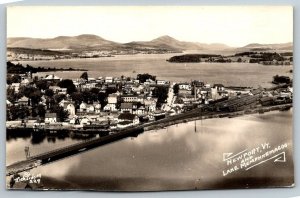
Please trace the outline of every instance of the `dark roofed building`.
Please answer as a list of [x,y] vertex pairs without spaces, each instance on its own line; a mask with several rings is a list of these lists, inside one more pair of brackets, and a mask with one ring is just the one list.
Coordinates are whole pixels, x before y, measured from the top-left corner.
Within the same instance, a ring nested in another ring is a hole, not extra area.
[[224,85],[222,84],[214,84],[213,87],[224,87]]
[[193,86],[198,87],[203,87],[204,86],[204,82],[198,80],[194,80],[192,83]]
[[121,113],[118,117],[119,120],[135,120],[133,119],[137,116],[136,115],[129,113]]
[[133,105],[132,103],[121,103],[121,105],[120,109],[122,113],[132,113]]
[[265,106],[269,105],[273,105],[274,101],[274,98],[272,97],[264,97],[260,99],[260,101],[261,105]]
[[256,89],[251,90],[251,93],[254,95],[260,94],[262,91],[262,89],[260,88]]

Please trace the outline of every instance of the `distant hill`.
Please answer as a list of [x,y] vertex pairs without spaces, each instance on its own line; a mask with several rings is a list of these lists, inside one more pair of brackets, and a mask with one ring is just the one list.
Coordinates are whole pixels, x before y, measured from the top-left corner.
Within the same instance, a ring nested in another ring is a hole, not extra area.
[[232,48],[224,44],[220,44],[216,43],[212,44],[208,44],[195,42],[191,42],[181,41],[177,40],[172,37],[166,35],[157,38],[150,41],[141,41],[131,42],[124,45],[143,46],[160,48],[159,47],[167,48],[175,50],[210,50],[221,49],[219,50],[225,49]]
[[239,50],[248,51],[253,51],[274,50],[293,50],[293,43],[289,42],[288,43],[272,44],[266,44],[252,43],[240,48],[236,48]]
[[198,50],[221,49],[226,49],[231,47],[224,44],[209,44],[193,42],[180,41],[173,38],[169,36],[165,36],[159,37],[150,41],[135,41],[123,44],[112,41],[107,40],[95,35],[87,34],[76,36],[59,36],[59,37],[43,39],[39,38],[19,37],[13,37],[7,39],[7,47],[12,48],[25,48],[32,49],[55,50],[98,50],[105,49],[109,50],[126,49],[148,49],[162,49],[175,51],[192,50]]
[[65,50],[70,50],[94,48],[113,48],[118,47],[121,45],[115,42],[106,40],[100,37],[95,35],[83,34],[84,35],[74,36],[75,37],[67,36],[61,36],[53,38],[48,39],[32,38],[25,38],[27,37],[19,38],[8,38],[7,43],[7,47],[29,48],[34,49],[42,49]]
[[213,43],[211,44],[195,42],[180,41],[174,38],[167,35],[156,38],[150,41],[135,41],[127,43],[120,43],[112,41],[107,40],[99,36],[90,34],[83,34],[78,36],[59,36],[59,37],[43,39],[39,38],[19,37],[7,38],[7,48],[16,48],[39,49],[45,50],[64,51],[71,50],[75,51],[92,50],[135,50],[133,49],[142,50],[169,50],[175,52],[180,52],[186,50],[228,50],[226,49],[241,51],[270,50],[293,50],[293,43],[273,44],[264,44],[254,43],[238,48],[234,48],[221,43]]

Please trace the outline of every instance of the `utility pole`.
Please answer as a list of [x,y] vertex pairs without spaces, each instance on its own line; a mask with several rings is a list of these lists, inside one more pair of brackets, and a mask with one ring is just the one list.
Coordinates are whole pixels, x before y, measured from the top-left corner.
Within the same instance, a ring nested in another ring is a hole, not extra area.
[[25,152],[25,156],[27,160],[30,156],[30,153],[29,146],[26,146],[24,150]]

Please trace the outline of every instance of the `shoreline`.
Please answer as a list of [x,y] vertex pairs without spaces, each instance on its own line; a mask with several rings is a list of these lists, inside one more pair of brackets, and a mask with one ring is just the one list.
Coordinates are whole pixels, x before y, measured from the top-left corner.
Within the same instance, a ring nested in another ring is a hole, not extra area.
[[196,114],[191,114],[186,118],[179,119],[161,120],[156,121],[123,129],[122,131],[98,138],[93,138],[88,141],[76,143],[63,148],[55,149],[51,151],[37,155],[29,157],[28,159],[19,161],[12,164],[6,166],[6,176],[32,169],[38,166],[50,163],[64,158],[73,155],[107,144],[126,138],[133,136],[139,136],[137,135],[146,131],[161,129],[169,126],[192,121],[204,119],[220,118],[229,117],[234,117],[257,113],[261,113],[278,110],[284,111],[289,109],[294,105],[291,103],[287,104],[273,106],[263,107],[258,107],[251,110],[246,110],[234,112],[226,113],[219,113],[207,114],[203,116],[193,116]]
[[[246,115],[257,114],[257,113],[262,114],[266,112],[275,111],[280,111],[285,109],[289,109],[293,107],[293,103],[288,103],[290,104],[284,104],[272,106],[258,107],[251,109],[244,110],[240,111],[230,112],[222,112],[214,113],[207,115],[203,115],[197,116],[181,119],[171,121],[167,121],[163,123],[158,123],[155,125],[151,124],[151,122],[146,123],[134,126],[135,127],[143,127],[144,124],[144,131],[155,130],[174,125],[199,120],[211,119],[224,118],[232,118]],[[94,134],[97,131],[93,130],[93,133],[92,133],[87,130],[82,131],[82,128],[74,129],[76,128],[70,127],[54,128],[48,127],[50,128],[45,128],[45,130],[56,130],[57,132],[62,131],[66,131],[71,130],[69,131],[87,132],[85,133],[81,133],[84,134]],[[25,130],[33,130],[36,128],[30,127],[6,127],[7,129],[18,130],[16,129]],[[164,119],[172,118],[174,116],[170,116],[165,118]],[[159,121],[163,121],[163,119],[161,120],[157,120]],[[101,131],[98,132],[101,133]],[[176,114],[179,115],[181,114]],[[146,126],[149,125],[151,126]]]
[[162,129],[165,127],[167,127],[178,124],[185,123],[198,120],[212,119],[221,118],[232,118],[247,115],[255,114],[257,113],[262,114],[266,112],[275,111],[279,111],[286,108],[290,108],[289,109],[293,107],[293,105],[291,102],[290,104],[286,104],[273,106],[264,107],[260,107],[252,109],[234,112],[230,112],[224,113],[225,112],[209,115],[199,116],[183,119],[179,120],[171,121],[164,123],[158,124],[154,126],[145,127],[144,130],[144,131],[148,131],[153,130]]

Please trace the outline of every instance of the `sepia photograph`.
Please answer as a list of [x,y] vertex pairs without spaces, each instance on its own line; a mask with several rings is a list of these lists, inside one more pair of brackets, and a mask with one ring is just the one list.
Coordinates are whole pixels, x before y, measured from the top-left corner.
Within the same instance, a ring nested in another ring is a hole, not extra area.
[[6,190],[78,190],[131,192],[142,191],[158,191],[240,189],[294,187],[293,124],[293,6],[263,6],[7,6],[6,87]]

